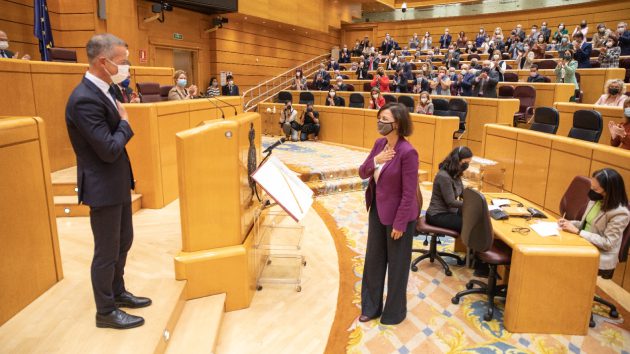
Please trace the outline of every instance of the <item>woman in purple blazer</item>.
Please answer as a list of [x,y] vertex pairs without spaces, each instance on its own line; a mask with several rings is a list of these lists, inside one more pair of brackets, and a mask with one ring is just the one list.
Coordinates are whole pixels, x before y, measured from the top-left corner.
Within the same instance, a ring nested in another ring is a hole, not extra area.
[[[369,213],[368,237],[361,292],[362,304],[361,322],[367,322],[380,316],[382,324],[398,324],[406,318],[406,293],[411,257],[412,241],[419,212],[416,195],[418,186],[418,153],[405,138],[412,133],[412,125],[407,107],[398,103],[390,103],[379,109],[377,126],[380,134],[385,137],[377,139],[371,152],[358,171],[362,179],[370,178],[366,196],[366,203]],[[387,299],[383,308],[383,301],[384,284],[386,271],[388,275]]]

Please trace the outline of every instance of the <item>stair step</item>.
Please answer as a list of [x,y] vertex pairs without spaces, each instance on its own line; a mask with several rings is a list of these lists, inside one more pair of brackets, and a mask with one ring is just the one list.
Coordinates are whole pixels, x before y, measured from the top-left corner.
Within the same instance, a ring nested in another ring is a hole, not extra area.
[[324,169],[317,171],[305,172],[301,172],[300,178],[305,182],[311,182],[329,180],[347,178],[359,175],[358,174],[358,166],[354,167],[332,167]]
[[418,174],[419,182],[425,182],[429,180],[429,173],[426,171],[422,170],[418,170]]
[[320,181],[322,180],[312,181],[306,183],[309,188],[314,191],[315,196],[325,195],[344,192],[365,190],[367,188],[368,182],[367,180],[363,180],[357,176],[352,177],[329,180]]
[[185,303],[183,311],[172,334],[171,338],[166,350],[166,354],[185,353],[213,353],[215,349],[224,313],[226,294],[219,294],[196,299],[189,300]]
[[76,184],[76,180],[75,182],[67,183],[53,183],[52,185],[53,191],[53,195],[58,196],[74,196],[74,198],[76,198],[78,191]]
[[[89,216],[89,206],[83,204],[79,205],[77,199],[77,195],[71,196],[67,196],[63,195],[59,196],[55,195],[54,198],[55,213],[56,217],[80,217]],[[141,209],[141,204],[142,194],[131,194],[132,204],[132,213],[136,212]]]

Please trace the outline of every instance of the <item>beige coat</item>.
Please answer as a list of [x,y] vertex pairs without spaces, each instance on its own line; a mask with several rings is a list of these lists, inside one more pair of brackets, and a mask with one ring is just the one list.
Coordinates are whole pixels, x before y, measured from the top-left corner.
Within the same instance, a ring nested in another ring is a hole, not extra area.
[[[630,220],[630,213],[627,207],[620,206],[616,208],[605,212],[600,211],[592,224],[592,233],[584,230],[580,231],[579,235],[590,242],[600,250],[600,262],[599,269],[606,270],[614,269],[618,263],[618,259],[623,233]],[[586,216],[595,203],[590,201],[582,218],[580,221],[571,221],[577,228],[581,229],[585,223]]]

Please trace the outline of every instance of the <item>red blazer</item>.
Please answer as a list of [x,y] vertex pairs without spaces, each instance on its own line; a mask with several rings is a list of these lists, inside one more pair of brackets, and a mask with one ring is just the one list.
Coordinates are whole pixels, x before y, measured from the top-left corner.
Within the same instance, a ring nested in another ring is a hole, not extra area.
[[[377,102],[379,107],[383,107],[386,103],[385,99],[381,96],[378,97]],[[370,97],[370,100],[369,109],[376,109],[375,105],[374,107],[374,102],[373,98]]]
[[381,222],[385,225],[393,225],[394,230],[405,231],[408,223],[417,219],[419,215],[417,199],[418,177],[418,153],[406,139],[400,137],[394,149],[396,153],[392,159],[383,165],[379,178],[378,183],[375,183],[373,176],[375,170],[374,159],[385,147],[387,143],[386,138],[377,139],[369,155],[359,169],[359,174],[362,179],[370,178],[366,194],[366,206],[369,211],[371,205],[374,188],[376,188],[376,198],[378,202],[378,214]]
[[378,85],[379,90],[380,88],[381,93],[386,92],[390,92],[389,83],[390,81],[388,76],[386,75],[385,75],[381,77],[379,81],[377,81],[376,75],[373,79],[371,83],[371,87],[374,87]]

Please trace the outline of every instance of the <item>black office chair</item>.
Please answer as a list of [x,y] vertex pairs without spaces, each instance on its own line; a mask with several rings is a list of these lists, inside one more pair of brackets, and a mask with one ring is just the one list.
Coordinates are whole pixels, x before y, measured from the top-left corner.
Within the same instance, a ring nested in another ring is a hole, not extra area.
[[466,129],[467,106],[467,102],[463,99],[459,98],[452,98],[448,104],[448,108],[451,115],[459,117],[460,121],[458,130],[454,132],[453,137],[455,139],[459,139],[465,133]]
[[311,92],[305,91],[301,92],[300,93],[299,100],[299,104],[314,104],[314,96]]
[[392,95],[386,94],[384,94],[383,97],[385,99],[386,103],[396,103],[397,101],[396,97]]
[[356,108],[364,108],[365,103],[363,95],[359,93],[352,93],[351,95],[350,93],[349,103],[349,107]]
[[450,102],[446,99],[440,98],[432,98],[432,102],[434,107],[434,115],[443,116],[448,116],[449,114],[448,109],[449,111],[448,102]]
[[[495,285],[498,277],[497,270],[497,266],[502,265],[509,265],[511,261],[511,249],[504,243],[498,239],[494,239],[492,226],[485,197],[478,191],[471,189],[465,189],[463,193],[463,203],[462,210],[463,220],[461,236],[463,242],[476,256],[481,261],[489,265],[488,283],[487,284],[475,279],[470,280],[466,285],[467,289],[457,293],[451,300],[453,304],[458,304],[461,297],[471,294],[486,294],[488,298],[488,308],[483,320],[488,321],[492,320],[494,311],[494,297],[506,297],[507,289],[505,285]],[[473,288],[477,284],[480,288]]]
[[559,124],[559,113],[555,108],[551,107],[539,107],[534,110],[533,122],[530,128],[530,130],[552,134],[556,134]]
[[500,86],[498,90],[498,98],[501,99],[510,99],[514,97],[514,87],[512,86]]
[[507,72],[505,73],[504,74],[504,81],[507,82],[518,82],[518,75],[515,73]]
[[292,94],[289,92],[285,91],[281,91],[278,95],[278,102],[282,103],[291,102],[292,102]]
[[[446,276],[451,276],[452,273],[448,265],[441,256],[455,258],[458,265],[462,265],[466,262],[461,257],[455,254],[447,252],[437,252],[437,246],[438,238],[442,236],[447,236],[457,238],[461,235],[456,231],[438,227],[427,224],[424,216],[419,216],[416,226],[416,232],[420,235],[432,236],[431,237],[430,245],[428,250],[424,249],[412,249],[412,252],[417,252],[422,253],[422,255],[414,259],[411,264],[411,270],[415,272],[418,270],[417,264],[421,261],[428,258],[432,264],[436,260],[441,264],[444,269]],[[419,210],[422,210],[423,200],[422,194],[420,188],[417,189],[417,199]]]
[[408,108],[409,112],[414,112],[415,107],[414,106],[414,102],[412,97],[403,95],[398,97],[398,102],[403,104]]
[[602,132],[603,127],[603,123],[601,115],[598,111],[592,110],[579,110],[574,112],[573,119],[573,125],[568,135],[569,137],[596,143],[598,142]]
[[345,107],[346,105],[345,99],[343,97],[339,97],[340,103],[340,107]]

